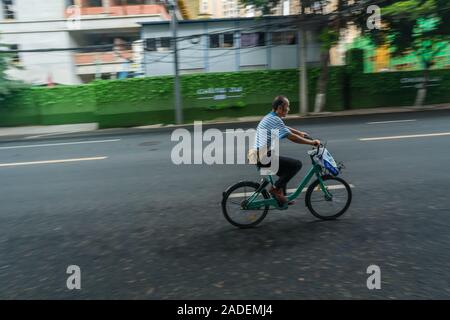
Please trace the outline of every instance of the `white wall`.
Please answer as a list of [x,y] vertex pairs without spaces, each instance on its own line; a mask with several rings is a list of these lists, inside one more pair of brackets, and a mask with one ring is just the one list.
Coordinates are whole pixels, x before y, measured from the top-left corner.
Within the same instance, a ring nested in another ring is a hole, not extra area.
[[[268,57],[269,49],[267,46],[260,46],[262,47],[247,48],[239,50],[239,68],[246,70],[256,69],[260,69],[264,66],[269,67]],[[243,33],[260,32],[267,32],[266,27],[263,27],[255,29],[255,21],[240,21],[239,26],[243,29]],[[265,38],[268,39],[267,33]],[[265,24],[262,21],[261,24]]]
[[[0,21],[0,42],[19,45],[19,50],[32,49],[65,48],[78,47],[78,44],[73,41],[70,35],[70,30],[65,18],[66,0],[15,0],[16,19],[11,21]],[[81,82],[76,73],[76,68],[72,51],[58,51],[58,52],[24,53],[19,54],[24,70],[11,70],[7,73],[14,78],[31,83],[46,83],[50,73],[54,82],[65,84],[77,84]],[[104,30],[104,32],[114,32],[114,29],[133,29],[139,32],[140,26],[138,22],[147,21],[162,20],[161,16],[157,15],[102,18],[83,17],[80,23],[80,31],[87,30]]]
[[[207,54],[209,67],[208,70],[210,72],[215,72],[238,71],[239,67],[236,59],[237,59],[238,50],[236,48],[237,43],[235,39],[233,48],[208,48]],[[223,30],[237,28],[236,24],[232,21],[231,22],[213,23],[208,24],[207,31],[209,33],[219,33]]]
[[[51,0],[47,1],[37,0],[14,0],[15,20],[6,21],[0,21],[0,31],[1,37],[0,41],[7,44],[17,44],[20,50],[51,48],[65,48],[74,46],[70,38],[64,18],[65,0]],[[12,69],[7,72],[12,77],[30,83],[46,83],[50,74],[54,82],[66,84],[72,84],[80,82],[74,71],[72,52],[33,52],[27,53],[21,52],[19,55],[23,70]]]
[[42,20],[63,19],[66,5],[66,0],[14,0],[16,10],[16,19],[22,21],[38,20]]
[[[264,46],[245,49],[237,49],[238,42],[235,37],[235,48],[209,48],[209,36],[203,35],[199,43],[195,45],[189,40],[179,42],[179,63],[180,71],[196,69],[200,72],[222,72],[255,69],[260,69],[266,67],[272,69],[280,69],[295,68],[299,66],[299,60],[298,55],[299,45]],[[224,30],[240,29],[244,32],[268,32],[275,31],[265,27],[255,28],[256,25],[274,24],[271,20],[256,22],[252,20],[241,20],[238,24],[234,21],[215,22],[179,23],[178,36],[184,36],[196,34],[217,33]],[[169,52],[151,52],[145,51],[146,71],[147,76],[164,75],[170,75],[174,74],[173,55]],[[320,48],[314,32],[307,30],[307,50],[306,55],[308,63],[316,63],[320,61]],[[163,25],[143,25],[143,38],[171,37],[170,24]]]
[[[51,75],[53,82],[64,84],[75,84],[80,83],[80,79],[76,76],[73,58],[73,53],[69,51],[62,51],[58,52],[41,52],[19,53],[20,59],[25,70],[18,70],[12,69],[7,73],[14,78],[19,79],[29,83],[33,83],[37,84],[46,83],[49,75]],[[37,34],[33,33],[11,34],[2,35],[2,42],[12,44],[19,44],[19,50],[42,48],[61,48],[75,46],[67,32],[53,32],[49,33],[41,33]]]
[[272,47],[270,56],[271,58],[270,69],[282,69],[295,68],[298,66],[297,57],[298,56],[297,51],[297,45],[279,45],[281,46]]
[[[173,55],[169,52],[154,52],[144,51],[144,64],[145,62],[144,70],[146,70],[146,75],[151,76],[166,75],[173,74],[173,64],[168,62],[173,61]],[[169,23],[164,25],[160,25],[154,26],[150,29],[146,28],[143,32],[143,39],[151,38],[166,37],[171,36],[171,33],[169,29]]]
[[306,43],[307,47],[306,54],[306,59],[307,63],[316,63],[320,61],[320,44],[318,38],[318,34],[312,31],[306,31]]

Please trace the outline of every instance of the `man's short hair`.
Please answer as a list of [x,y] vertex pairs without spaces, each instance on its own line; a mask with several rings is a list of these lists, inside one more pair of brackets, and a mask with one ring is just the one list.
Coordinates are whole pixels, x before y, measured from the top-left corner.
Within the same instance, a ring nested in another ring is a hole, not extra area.
[[275,97],[275,98],[272,103],[272,107],[275,112],[277,110],[279,106],[281,106],[289,101],[288,100],[285,96],[280,95],[280,96]]

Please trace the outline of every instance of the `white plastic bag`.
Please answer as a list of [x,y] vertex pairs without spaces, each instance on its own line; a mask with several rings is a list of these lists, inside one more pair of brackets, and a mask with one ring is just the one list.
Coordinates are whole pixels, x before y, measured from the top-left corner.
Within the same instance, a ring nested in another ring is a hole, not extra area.
[[329,151],[325,148],[320,148],[318,156],[318,161],[322,167],[329,171],[332,175],[337,176],[340,172],[338,167],[334,159]]

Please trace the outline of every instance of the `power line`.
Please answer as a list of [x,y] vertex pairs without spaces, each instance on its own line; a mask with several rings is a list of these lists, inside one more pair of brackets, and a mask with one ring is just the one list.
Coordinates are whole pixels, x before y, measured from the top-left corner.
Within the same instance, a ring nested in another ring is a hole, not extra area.
[[[260,50],[262,51],[273,48],[277,47],[286,46],[296,46],[298,43],[292,44],[266,44],[269,42],[265,42],[264,46],[257,45],[244,47],[240,46],[229,47],[219,48],[196,48],[197,44],[182,48],[177,51],[193,50],[206,52],[223,51],[218,54],[212,55],[208,55],[208,59],[215,59],[220,57],[229,55],[234,54],[234,50],[239,50],[244,51],[240,54],[245,54]],[[171,55],[173,55],[173,51],[165,52],[151,51],[147,51],[146,57],[151,57],[152,54],[157,55],[163,55],[159,57],[154,57],[153,60],[141,62],[144,64],[150,64],[158,62],[167,63],[173,63],[173,60],[168,61],[164,61],[164,59]],[[41,62],[37,64],[26,64],[30,66],[33,65],[60,65],[69,63],[71,62],[62,61],[60,62]],[[182,56],[183,60],[189,59],[188,63],[189,62],[201,61],[205,58],[202,56],[193,57],[184,55]],[[52,55],[60,55],[58,56],[63,57],[60,53],[56,52],[40,52],[38,53],[28,53],[31,55],[37,55],[42,53]],[[107,62],[100,61],[100,65],[109,64],[114,64],[127,63],[117,61]],[[321,46],[318,44],[313,45],[311,44],[308,46],[311,48],[318,48]],[[94,62],[89,65],[99,64]]]
[[[79,47],[59,48],[35,49],[28,49],[6,50],[0,50],[0,53],[30,53],[49,52],[72,51],[99,50],[100,53],[103,49],[104,51],[113,50],[116,45],[112,44],[106,44],[104,45],[91,45]],[[213,32],[193,34],[190,35],[177,37],[177,42],[191,39],[202,36],[214,35],[226,33],[230,32],[245,31],[252,31],[252,30],[265,28],[276,25],[280,27],[293,26],[292,22],[287,22],[283,23],[277,22],[278,23],[259,24],[244,28],[240,27],[227,28],[218,30]],[[121,45],[130,46],[135,42],[125,42]],[[139,39],[142,40],[146,39]]]

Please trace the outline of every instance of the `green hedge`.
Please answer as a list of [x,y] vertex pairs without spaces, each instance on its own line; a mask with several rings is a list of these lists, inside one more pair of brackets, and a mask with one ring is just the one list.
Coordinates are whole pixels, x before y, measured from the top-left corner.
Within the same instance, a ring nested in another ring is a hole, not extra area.
[[[173,77],[165,76],[109,81],[97,81],[87,85],[26,89],[2,102],[0,106],[0,126],[9,126],[98,122],[101,128],[114,127],[123,127],[162,123],[174,123]],[[216,73],[206,73],[181,76],[183,112],[186,124],[195,120],[209,120],[226,117],[237,117],[262,115],[268,112],[272,99],[277,95],[287,95],[291,102],[291,113],[298,113],[299,87],[299,71],[295,69]],[[421,77],[422,72],[397,72],[364,74],[345,67],[330,67],[327,95],[326,111],[338,111],[348,107],[356,108],[413,105],[417,88],[402,88],[401,79]],[[440,77],[439,85],[430,87],[426,100],[427,104],[450,102],[450,70],[430,71],[430,78]],[[320,70],[314,67],[308,71],[309,110],[313,112],[316,87]],[[206,90],[211,88],[242,88],[242,92],[225,92],[227,96],[237,96],[220,100],[210,99],[214,94],[201,94],[200,90]]]
[[363,73],[364,71],[364,51],[363,49],[353,48],[354,49],[347,50],[345,56],[346,70],[351,74],[359,73]]
[[[345,75],[345,67],[329,67],[329,76],[328,80],[326,100],[325,111],[339,111],[344,110],[344,89],[343,87]],[[316,87],[317,87],[320,71],[319,67],[308,71],[308,96],[309,112],[313,112],[314,110]],[[298,90],[297,93],[298,96]]]
[[[89,85],[48,88],[35,88],[27,92],[24,96],[30,96],[39,117],[33,120],[35,124],[53,124],[91,122],[98,122],[102,128],[174,122],[173,78],[166,76],[110,81],[97,81]],[[185,122],[192,122],[196,120],[209,120],[226,117],[239,117],[265,114],[269,110],[272,99],[277,95],[285,95],[290,98],[292,114],[298,112],[298,103],[299,71],[294,69],[272,70],[184,75],[181,78],[183,111]],[[327,110],[341,110],[343,105],[339,86],[343,72],[343,67],[330,68],[330,81],[327,100]],[[204,99],[197,92],[201,89],[207,90],[211,88],[242,88],[242,92],[225,94],[239,96],[222,100]],[[319,73],[319,69],[311,69],[308,75],[310,110],[313,111],[315,86]],[[7,103],[11,106],[21,105],[20,99]]]
[[[181,76],[182,98],[184,120],[188,123],[197,120],[210,120],[225,117],[239,117],[265,114],[269,110],[272,99],[277,95],[287,95],[290,99],[293,113],[298,112],[298,87],[299,75],[298,70],[291,69],[287,70],[272,70],[219,73],[209,73],[185,75]],[[151,77],[146,78],[112,81],[100,81],[91,85],[95,88],[97,103],[97,119],[103,128],[107,127],[128,126],[161,123],[174,123],[173,77]],[[339,84],[344,71],[342,67],[331,67],[330,72],[330,82],[327,109],[332,110],[342,110],[343,104]],[[206,90],[210,88],[243,88],[242,92],[232,93],[226,92],[227,96],[242,96],[229,98],[222,100],[204,99],[198,94],[198,90]],[[319,73],[319,69],[311,69],[309,74],[310,96],[310,110],[313,110],[315,85]]]
[[[410,83],[402,83],[402,79],[411,78],[422,78],[424,74],[420,71],[409,71],[407,72],[393,72],[362,74],[356,73],[351,75],[351,108],[367,108],[397,106],[409,106],[414,104],[417,92],[417,88],[413,86],[420,82]],[[450,102],[450,70],[434,70],[430,72],[430,79],[441,79],[436,82],[431,81],[430,84],[437,84],[437,86],[429,86],[427,92],[425,104],[436,104]]]
[[4,100],[0,101],[0,126],[4,127],[13,126],[20,126],[35,125],[40,123],[40,113],[38,108],[34,101],[32,94],[34,90],[30,89],[25,89],[21,91],[9,96]]
[[37,88],[33,89],[32,96],[35,104],[39,107],[41,118],[41,124],[46,125],[51,125],[71,123],[81,123],[96,122],[95,114],[96,108],[96,97],[92,86],[84,86],[79,86],[58,87],[48,88]]

